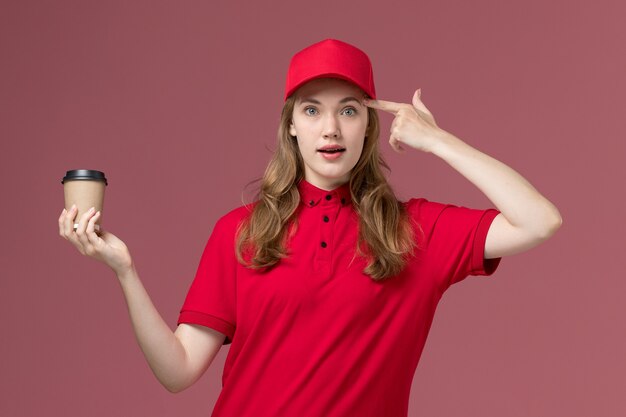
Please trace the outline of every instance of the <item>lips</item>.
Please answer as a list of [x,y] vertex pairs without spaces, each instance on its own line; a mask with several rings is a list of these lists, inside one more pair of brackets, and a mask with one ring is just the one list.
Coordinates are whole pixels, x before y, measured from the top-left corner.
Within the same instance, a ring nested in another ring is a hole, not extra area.
[[347,149],[338,145],[327,145],[317,150],[319,151],[317,152],[328,153],[334,153],[343,152]]

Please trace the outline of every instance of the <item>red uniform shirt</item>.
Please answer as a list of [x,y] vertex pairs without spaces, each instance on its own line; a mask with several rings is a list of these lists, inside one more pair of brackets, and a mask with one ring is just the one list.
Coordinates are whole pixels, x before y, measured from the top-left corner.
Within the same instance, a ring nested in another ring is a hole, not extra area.
[[231,344],[223,371],[222,390],[213,411],[212,417],[317,416],[322,417],[403,417],[407,415],[411,384],[439,299],[448,287],[470,275],[492,275],[502,258],[483,259],[486,236],[491,223],[499,211],[495,209],[479,210],[433,202],[420,198],[405,202],[410,214],[421,226],[424,233],[423,249],[418,250],[402,273],[382,282],[376,282],[363,273],[367,260],[353,256],[357,238],[358,219],[351,203],[348,184],[331,191],[322,190],[305,181],[298,184],[302,200],[298,214],[299,227],[287,247],[292,254],[269,272],[263,273],[249,269],[238,263],[233,252],[237,225],[250,211],[244,206],[233,210],[218,220],[203,252],[197,272],[180,313],[178,323],[194,323],[209,327],[226,334],[225,344]]

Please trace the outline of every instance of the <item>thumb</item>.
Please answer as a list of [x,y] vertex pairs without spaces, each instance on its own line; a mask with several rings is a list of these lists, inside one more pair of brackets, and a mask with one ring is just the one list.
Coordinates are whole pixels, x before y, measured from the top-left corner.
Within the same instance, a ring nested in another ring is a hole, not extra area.
[[415,91],[415,92],[412,99],[412,104],[416,109],[421,111],[429,115],[431,115],[431,113],[424,104],[421,100],[421,88],[420,88]]
[[421,88],[418,88],[414,93],[413,97],[412,98],[412,102],[413,106],[417,109],[420,109],[422,103],[421,102]]

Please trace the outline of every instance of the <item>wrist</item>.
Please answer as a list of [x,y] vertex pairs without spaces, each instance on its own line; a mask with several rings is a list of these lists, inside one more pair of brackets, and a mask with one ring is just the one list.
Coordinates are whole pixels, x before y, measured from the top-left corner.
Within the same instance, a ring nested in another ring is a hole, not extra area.
[[443,159],[447,153],[449,153],[452,148],[462,140],[453,135],[448,132],[442,130],[436,141],[434,143],[429,152]]
[[114,271],[116,274],[119,280],[123,280],[133,276],[137,275],[134,263],[131,263],[131,264],[127,266],[114,269]]

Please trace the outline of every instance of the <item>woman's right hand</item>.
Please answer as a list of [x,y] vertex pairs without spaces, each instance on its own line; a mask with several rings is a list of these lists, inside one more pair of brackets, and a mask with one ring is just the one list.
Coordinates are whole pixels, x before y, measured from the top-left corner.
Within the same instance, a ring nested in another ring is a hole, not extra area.
[[133,267],[132,259],[128,249],[124,242],[111,233],[104,231],[101,227],[99,232],[95,232],[95,223],[100,216],[99,212],[96,214],[94,209],[83,214],[80,219],[76,230],[73,229],[74,219],[77,213],[77,209],[74,204],[68,213],[64,208],[58,220],[60,236],[71,242],[78,250],[82,254],[103,262],[111,268],[118,274],[128,270]]

